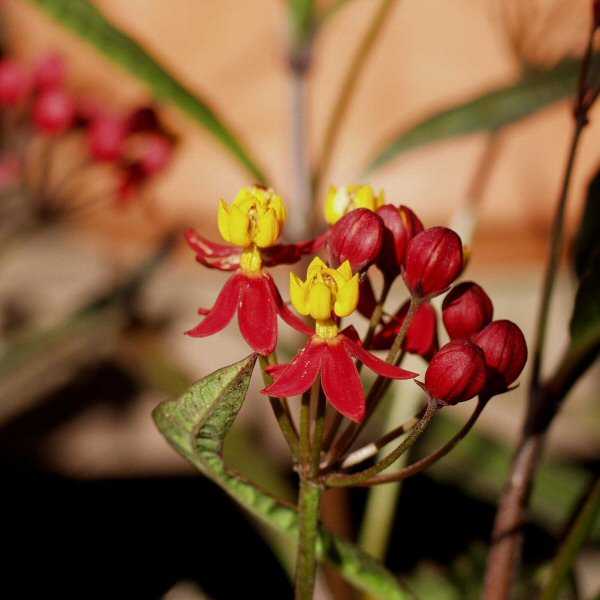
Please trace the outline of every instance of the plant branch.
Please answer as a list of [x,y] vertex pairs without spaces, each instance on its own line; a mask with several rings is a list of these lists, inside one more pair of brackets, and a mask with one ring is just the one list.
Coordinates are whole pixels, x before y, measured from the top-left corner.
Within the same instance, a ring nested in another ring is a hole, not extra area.
[[479,418],[487,403],[487,398],[480,398],[477,403],[476,407],[469,419],[461,429],[443,446],[435,452],[396,472],[377,476],[365,481],[360,485],[370,486],[393,482],[397,482],[420,473],[434,464],[451,452],[458,443],[463,440],[472,428]]
[[[543,283],[540,309],[537,324],[534,345],[532,370],[526,419],[520,442],[512,462],[509,475],[503,491],[495,521],[485,580],[484,600],[505,600],[509,598],[519,562],[522,542],[522,531],[533,481],[543,449],[546,433],[559,407],[581,370],[581,365],[569,351],[558,371],[559,381],[551,380],[549,387],[541,385],[541,373],[550,305],[564,242],[564,219],[575,162],[583,131],[588,123],[588,112],[592,104],[586,97],[589,90],[589,78],[595,26],[590,29],[586,50],[581,64],[579,81],[574,110],[574,125],[569,146],[566,163],[551,231],[550,252]],[[589,360],[584,356],[583,361]]]
[[562,545],[553,562],[549,578],[540,596],[541,600],[556,600],[563,586],[582,546],[587,538],[596,519],[600,513],[600,475],[596,475],[586,492],[582,502],[578,503],[578,511]]
[[352,59],[345,76],[326,129],[323,147],[317,169],[313,178],[313,194],[318,197],[324,175],[328,170],[343,121],[350,104],[360,77],[371,53],[394,4],[394,0],[382,0],[363,38]]
[[327,486],[334,487],[340,487],[358,485],[364,485],[364,483],[377,475],[392,464],[413,445],[429,424],[438,409],[437,401],[428,398],[428,404],[425,412],[419,421],[414,425],[409,434],[396,449],[391,452],[379,462],[369,468],[354,474],[347,474],[335,473],[325,477],[324,481]]
[[[298,462],[299,442],[298,433],[292,418],[287,399],[282,399],[273,397],[269,397],[269,401],[278,424],[291,452],[294,462]],[[269,385],[272,381],[272,377],[267,373],[266,368],[271,365],[277,364],[277,358],[275,353],[271,353],[268,357],[260,356],[260,365],[263,377],[264,384]]]

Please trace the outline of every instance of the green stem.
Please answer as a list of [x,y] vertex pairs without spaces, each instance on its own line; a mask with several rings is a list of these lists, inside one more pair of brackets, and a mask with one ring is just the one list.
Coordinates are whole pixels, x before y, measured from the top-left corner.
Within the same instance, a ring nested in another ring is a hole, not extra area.
[[558,597],[576,558],[591,530],[593,525],[600,514],[600,476],[596,476],[587,492],[586,497],[560,549],[553,562],[549,579],[541,595],[541,600],[554,600]]
[[318,473],[320,465],[321,451],[324,431],[326,408],[325,396],[321,390],[320,378],[317,378],[311,390],[311,411],[314,416],[314,427],[311,450],[311,456],[310,473],[311,477],[315,477]]
[[[367,413],[365,419],[359,424],[350,424],[330,450],[326,465],[331,466],[335,465],[345,454],[351,447],[366,425],[368,421],[389,387],[392,380],[378,376],[368,393],[366,401]],[[400,363],[404,355],[402,346],[413,319],[422,301],[421,299],[412,297],[410,303],[408,311],[386,359],[387,362],[396,365]]]
[[[278,424],[287,443],[295,463],[298,459],[299,447],[298,434],[292,418],[287,399],[282,399],[273,397],[269,397],[269,401]],[[266,368],[271,365],[277,364],[277,358],[275,353],[271,353],[268,357],[260,356],[260,364],[265,385],[269,385],[272,381],[272,377],[266,372]]]
[[556,282],[556,275],[563,247],[564,237],[564,218],[577,151],[585,123],[580,120],[576,120],[571,139],[557,207],[552,225],[551,236],[550,253],[544,277],[541,298],[541,303],[536,328],[533,356],[532,371],[530,385],[532,396],[539,388],[550,306]]
[[313,177],[313,192],[316,197],[319,192],[323,177],[327,173],[343,121],[349,106],[361,74],[373,49],[390,12],[394,4],[394,0],[382,0],[363,38],[352,59],[345,76],[326,130],[322,153],[318,162],[319,166]]
[[391,452],[379,462],[369,468],[354,474],[347,474],[335,473],[330,475],[325,478],[325,484],[332,487],[341,487],[357,485],[361,485],[365,482],[370,480],[392,464],[413,445],[429,424],[437,410],[437,402],[433,400],[429,399],[426,411],[423,416],[411,430],[409,434],[396,449]]
[[295,591],[295,600],[312,600],[315,586],[317,558],[316,546],[318,535],[318,528],[321,488],[315,483],[301,477],[298,506],[299,524],[299,534],[296,564]]

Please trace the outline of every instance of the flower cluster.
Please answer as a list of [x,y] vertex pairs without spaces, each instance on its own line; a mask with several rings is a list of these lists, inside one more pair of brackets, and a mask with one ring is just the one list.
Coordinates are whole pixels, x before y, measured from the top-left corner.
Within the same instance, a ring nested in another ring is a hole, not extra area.
[[[232,272],[212,308],[198,310],[205,318],[187,334],[194,337],[206,337],[223,329],[237,312],[240,331],[250,346],[261,355],[270,355],[276,348],[278,336],[277,316],[309,338],[289,364],[272,364],[266,369],[274,380],[262,392],[278,399],[303,394],[319,379],[327,400],[341,415],[360,423],[369,409],[356,363],[361,363],[385,379],[411,379],[418,375],[400,368],[395,354],[385,362],[369,351],[390,349],[400,342],[403,351],[420,355],[429,362],[422,385],[440,406],[453,404],[480,395],[485,398],[506,391],[522,371],[528,353],[521,329],[509,321],[492,321],[493,307],[490,298],[477,283],[463,282],[450,289],[465,267],[460,236],[446,227],[425,228],[411,208],[386,203],[383,193],[375,194],[370,186],[357,185],[331,189],[326,199],[325,216],[330,228],[315,240],[293,244],[279,244],[287,213],[283,199],[272,190],[257,186],[242,189],[230,205],[221,200],[218,211],[218,229],[228,246],[211,242],[192,229],[185,235],[199,262],[207,267]],[[321,251],[325,256],[313,256],[304,278],[290,272],[289,297],[299,317],[287,306],[266,268],[296,262],[306,255]],[[409,297],[393,315],[385,315],[382,304],[396,278],[404,281]],[[356,311],[371,320],[372,331],[363,344],[353,326],[341,328],[341,321]],[[438,350],[438,315],[432,300],[448,291],[442,305],[442,319],[451,341]],[[378,301],[368,272],[371,265],[382,272],[385,290]],[[300,317],[309,317],[315,322],[312,328]]]
[[[110,166],[115,184],[105,195],[111,197],[119,204],[125,204],[134,199],[149,182],[169,164],[172,156],[175,140],[166,130],[152,107],[142,106],[121,114],[112,111],[99,101],[74,94],[66,84],[66,64],[60,56],[51,53],[31,69],[13,58],[0,59],[0,110],[3,115],[5,145],[0,160],[2,165],[13,165],[11,180],[3,180],[5,186],[26,184],[33,188],[28,190],[39,200],[51,205],[64,190],[65,184],[54,189],[47,175],[50,170],[49,157],[55,154],[68,138],[77,137],[85,147],[86,161],[66,179],[72,179],[88,172],[93,165]],[[22,172],[33,163],[39,163],[35,173],[44,172],[35,186],[33,174]],[[44,157],[36,156],[35,140],[43,140]]]

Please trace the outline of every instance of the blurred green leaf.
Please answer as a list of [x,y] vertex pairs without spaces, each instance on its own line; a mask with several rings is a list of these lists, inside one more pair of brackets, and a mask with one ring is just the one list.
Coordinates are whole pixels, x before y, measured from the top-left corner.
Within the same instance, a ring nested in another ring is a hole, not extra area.
[[88,0],[28,0],[97,48],[108,57],[147,84],[158,99],[171,102],[206,129],[237,158],[258,182],[266,183],[266,177],[258,165],[232,131],[206,102],[182,84],[173,76],[137,42],[131,37],[111,24],[101,12]]
[[[295,508],[276,499],[226,467],[222,456],[224,440],[243,403],[256,358],[252,355],[245,359],[215,372],[196,383],[179,400],[163,402],[153,411],[153,417],[159,429],[174,449],[185,457],[204,474],[218,484],[233,498],[259,520],[290,536],[296,537],[298,533],[298,520]],[[344,577],[358,588],[382,600],[403,600],[409,597],[404,591],[395,577],[380,564],[358,548],[321,529],[318,550],[320,558],[326,560],[340,571]]]
[[576,296],[570,327],[572,345],[590,352],[597,352],[600,347],[600,254],[596,253],[591,258],[591,262],[582,277]]
[[313,31],[315,16],[315,11],[314,0],[288,0],[289,12],[295,35],[297,42],[301,44],[305,43],[310,37]]
[[548,581],[541,595],[541,600],[556,600],[567,580],[568,575],[582,547],[589,535],[600,514],[600,477],[596,477],[589,489],[584,500],[581,504],[564,541],[553,563]]
[[575,270],[580,279],[585,273],[585,272],[590,265],[594,256],[600,252],[600,169],[594,177],[588,186],[584,208],[575,241],[574,246],[574,254]]
[[472,133],[486,131],[492,131],[520,120],[553,103],[568,97],[573,94],[579,74],[580,62],[569,58],[550,70],[528,72],[519,82],[507,86],[503,86],[429,116],[408,129],[396,133],[376,154],[367,169],[372,171],[386,164],[405,151],[434,142]]
[[[428,470],[427,474],[435,479],[453,483],[472,496],[495,503],[502,489],[514,450],[509,444],[504,444],[481,433],[476,428],[448,455]],[[533,489],[530,509],[532,517],[537,523],[556,531],[561,527],[568,518],[574,504],[587,485],[588,473],[582,468],[574,464],[561,463],[548,459],[542,463]],[[459,426],[455,418],[440,414],[432,423],[419,446],[419,455],[424,456],[434,451],[446,442],[457,430]],[[600,523],[597,523],[592,532],[592,538],[596,541],[600,540]]]

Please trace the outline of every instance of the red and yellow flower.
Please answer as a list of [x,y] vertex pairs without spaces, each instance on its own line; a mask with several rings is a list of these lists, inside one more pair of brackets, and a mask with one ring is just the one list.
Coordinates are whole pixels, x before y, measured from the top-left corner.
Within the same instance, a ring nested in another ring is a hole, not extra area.
[[273,366],[269,369],[275,381],[261,392],[268,396],[284,397],[302,394],[311,387],[319,375],[326,398],[341,414],[354,421],[360,421],[364,418],[366,410],[365,394],[354,359],[358,359],[374,372],[387,378],[400,379],[414,378],[416,374],[384,362],[364,349],[353,327],[339,331],[339,318],[350,315],[357,308],[359,297],[359,275],[353,274],[348,260],[336,269],[330,267],[317,257],[309,264],[306,281],[302,280],[292,273],[290,283],[290,293],[292,304],[300,314],[313,317],[316,323],[315,331],[305,346],[289,364]]
[[212,309],[200,309],[199,313],[205,315],[204,321],[186,333],[193,337],[203,337],[211,335],[223,329],[237,312],[240,331],[250,346],[259,354],[267,355],[273,352],[277,343],[278,332],[277,315],[300,332],[312,332],[284,303],[270,275],[262,267],[295,262],[310,248],[310,244],[282,245],[276,243],[282,231],[286,217],[286,210],[282,199],[271,190],[257,187],[249,187],[241,190],[229,206],[222,200],[219,207],[218,226],[222,237],[234,246],[221,245],[208,241],[193,230],[188,230],[185,235],[189,245],[196,253],[197,260],[203,265],[225,271],[235,271],[221,291]]

